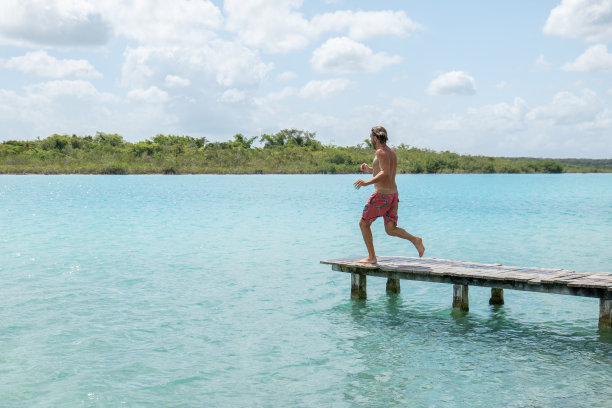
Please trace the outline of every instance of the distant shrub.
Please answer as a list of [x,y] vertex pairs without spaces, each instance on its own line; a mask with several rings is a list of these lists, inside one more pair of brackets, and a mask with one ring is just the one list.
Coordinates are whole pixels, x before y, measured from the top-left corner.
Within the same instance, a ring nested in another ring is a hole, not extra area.
[[351,157],[348,153],[342,152],[337,152],[331,157],[330,162],[336,164],[353,164]]
[[157,143],[153,143],[149,141],[139,142],[131,146],[131,150],[135,156],[140,157],[144,154],[149,154],[147,155],[152,156],[155,152],[159,150],[159,146]]
[[257,136],[249,138],[247,138],[243,135],[239,133],[239,134],[234,135],[234,139],[231,143],[233,146],[245,149],[250,149],[253,143],[257,138]]
[[97,132],[95,138],[93,139],[95,143],[102,145],[107,145],[115,147],[122,147],[125,143],[122,136],[117,134],[109,134],[101,132]]
[[200,148],[205,146],[208,140],[204,137],[200,138],[196,138],[189,136],[167,135],[159,134],[152,138],[152,142],[162,146],[180,146],[190,148]]
[[123,175],[128,174],[128,169],[125,165],[114,163],[113,164],[109,164],[103,167],[100,174],[117,175]]
[[489,174],[495,173],[495,168],[493,163],[486,163],[482,166],[481,171],[482,173]]
[[64,150],[67,146],[71,144],[71,140],[68,136],[64,135],[59,135],[55,134],[48,137],[40,142],[40,147],[45,150],[56,150],[60,151]]
[[549,173],[561,173],[563,170],[563,166],[559,163],[553,160],[551,160],[547,159],[540,163],[542,170],[543,171]]
[[337,168],[334,164],[329,163],[325,163],[325,164],[320,165],[317,170],[318,173],[325,174],[336,174],[338,169]]
[[442,159],[440,157],[432,155],[428,155],[426,158],[425,163],[425,169],[427,173],[438,173],[442,168],[444,163]]

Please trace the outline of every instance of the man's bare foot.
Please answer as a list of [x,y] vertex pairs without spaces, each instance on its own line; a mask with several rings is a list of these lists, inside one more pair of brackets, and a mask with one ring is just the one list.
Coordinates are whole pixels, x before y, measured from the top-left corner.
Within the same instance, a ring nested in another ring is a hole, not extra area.
[[367,263],[376,264],[377,262],[377,258],[375,257],[369,257],[369,256],[367,257],[362,259],[356,262],[361,263]]
[[425,248],[422,241],[422,238],[418,237],[416,237],[416,241],[417,242],[413,243],[418,251],[419,255],[419,257],[422,257],[425,251]]

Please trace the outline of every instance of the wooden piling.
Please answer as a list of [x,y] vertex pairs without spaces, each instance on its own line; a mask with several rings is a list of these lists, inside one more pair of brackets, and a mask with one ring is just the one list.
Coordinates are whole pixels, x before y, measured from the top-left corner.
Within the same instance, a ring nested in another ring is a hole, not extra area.
[[395,278],[388,278],[387,281],[386,286],[386,290],[387,294],[399,294],[400,292],[400,280]]
[[498,264],[489,264],[430,258],[416,258],[396,256],[378,256],[378,264],[366,264],[359,262],[361,257],[344,258],[320,262],[332,265],[334,271],[351,273],[351,298],[356,299],[366,299],[366,276],[387,277],[387,293],[399,293],[399,279],[453,284],[453,311],[469,311],[468,286],[492,287],[489,304],[504,304],[503,290],[508,289],[535,292],[589,297],[600,299],[599,327],[612,329],[612,273],[598,272],[581,273],[569,270],[531,267],[505,266]]
[[351,299],[367,299],[366,282],[366,274],[352,273],[351,276]]
[[503,289],[501,288],[491,288],[491,297],[489,301],[490,306],[491,305],[503,305],[504,303],[504,298]]
[[453,308],[458,309],[465,312],[469,311],[468,287],[467,285],[459,285],[455,284],[453,287]]
[[606,299],[602,297],[600,299],[599,328],[608,328],[612,329],[612,298]]

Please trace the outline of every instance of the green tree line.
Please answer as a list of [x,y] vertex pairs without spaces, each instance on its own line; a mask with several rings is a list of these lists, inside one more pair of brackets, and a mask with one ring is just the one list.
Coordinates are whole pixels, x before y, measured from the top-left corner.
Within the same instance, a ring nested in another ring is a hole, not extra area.
[[[224,142],[210,141],[204,137],[197,138],[189,136],[167,135],[160,134],[146,140],[133,143],[125,140],[121,135],[99,132],[94,136],[59,135],[55,134],[43,139],[28,141],[11,140],[0,143],[0,173],[9,174],[189,174],[220,174],[239,173],[244,174],[357,173],[362,162],[370,163],[375,153],[368,139],[351,147],[324,145],[317,140],[315,132],[293,129],[284,129],[275,133],[249,137],[239,134]],[[401,144],[394,147],[398,156],[398,173],[550,173],[573,172],[612,172],[612,166],[595,166],[591,160],[588,166],[579,166],[551,159],[507,158],[461,155],[447,151],[437,152]]]

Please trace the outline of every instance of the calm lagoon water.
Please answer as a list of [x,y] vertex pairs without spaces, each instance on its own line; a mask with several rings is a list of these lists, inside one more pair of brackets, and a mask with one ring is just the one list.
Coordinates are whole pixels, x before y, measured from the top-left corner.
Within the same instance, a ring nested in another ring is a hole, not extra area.
[[[488,288],[470,288],[470,313],[461,317],[451,315],[452,285],[403,281],[400,296],[386,296],[384,279],[369,278],[367,301],[350,301],[350,275],[333,272],[319,260],[365,254],[357,222],[371,189],[353,190],[354,175],[283,176],[0,176],[0,407],[232,406],[439,407],[612,407],[612,334],[597,329],[598,299],[507,291],[505,307],[488,306]],[[524,266],[559,267],[585,272],[612,272],[612,175],[398,175],[400,194],[399,225],[425,239],[426,256]],[[409,242],[386,236],[380,219],[372,228],[378,255],[417,256]]]

